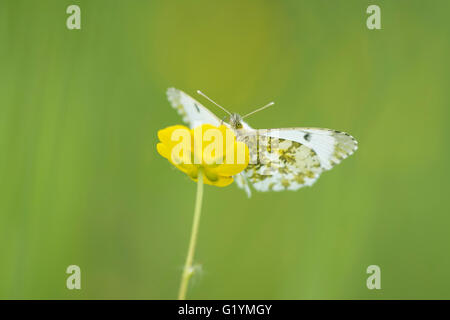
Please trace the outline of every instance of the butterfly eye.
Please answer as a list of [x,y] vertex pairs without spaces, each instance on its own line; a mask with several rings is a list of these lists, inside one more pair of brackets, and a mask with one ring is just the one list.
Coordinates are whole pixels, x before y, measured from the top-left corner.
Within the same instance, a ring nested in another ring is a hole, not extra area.
[[236,129],[242,129],[242,127],[243,127],[241,123],[240,122],[236,124]]

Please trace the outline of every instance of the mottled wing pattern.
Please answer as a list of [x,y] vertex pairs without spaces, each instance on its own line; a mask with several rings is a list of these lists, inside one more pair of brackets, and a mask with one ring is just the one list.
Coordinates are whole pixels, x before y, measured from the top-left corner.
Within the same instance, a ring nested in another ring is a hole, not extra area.
[[306,185],[312,185],[320,175],[323,170],[318,157],[313,150],[297,142],[284,139],[274,139],[270,137],[259,135],[247,135],[241,139],[249,146],[250,156],[250,163],[246,169],[242,174],[253,186],[257,191],[271,191],[296,190]]
[[182,91],[174,88],[169,88],[167,91],[167,97],[173,108],[175,108],[182,117],[184,122],[185,122],[192,128],[204,124],[210,124],[216,126],[221,126],[222,121],[206,108],[194,99]]
[[356,140],[352,136],[347,133],[331,129],[313,128],[285,128],[283,129],[276,129],[258,130],[258,134],[271,137],[290,140],[298,142],[312,149],[318,156],[322,167],[327,170],[331,169],[335,165],[339,163],[357,150],[358,145]]
[[242,174],[253,186],[257,191],[271,191],[296,190],[304,186],[311,186],[324,170],[328,170],[352,153],[357,149],[357,141],[345,133],[327,129],[309,128],[284,129],[252,130],[239,134],[239,139],[247,143],[250,151],[250,164]]

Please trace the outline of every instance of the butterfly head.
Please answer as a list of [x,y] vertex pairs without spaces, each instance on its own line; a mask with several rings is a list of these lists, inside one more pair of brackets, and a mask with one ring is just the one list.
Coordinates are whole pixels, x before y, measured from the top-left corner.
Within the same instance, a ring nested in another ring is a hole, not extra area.
[[242,117],[238,114],[234,113],[230,115],[230,124],[232,128],[236,130],[241,129],[244,127],[244,122],[243,124]]

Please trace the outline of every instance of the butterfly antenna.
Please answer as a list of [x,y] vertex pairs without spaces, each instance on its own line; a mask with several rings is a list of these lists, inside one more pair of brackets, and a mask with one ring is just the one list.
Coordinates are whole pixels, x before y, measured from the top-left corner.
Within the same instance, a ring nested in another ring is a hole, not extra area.
[[270,102],[270,103],[249,113],[243,116],[242,119],[243,119],[255,113],[263,110],[275,104],[273,103],[275,102]]
[[231,113],[223,107],[218,104],[211,99],[199,90],[197,90],[197,93],[205,98],[220,108],[227,113],[227,114],[231,116]]

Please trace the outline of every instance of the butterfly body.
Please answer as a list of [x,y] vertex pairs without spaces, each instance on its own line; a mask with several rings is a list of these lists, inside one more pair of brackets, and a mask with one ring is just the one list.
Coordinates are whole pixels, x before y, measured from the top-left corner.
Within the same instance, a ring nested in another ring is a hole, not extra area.
[[296,190],[304,186],[311,186],[318,178],[323,171],[329,170],[357,150],[357,142],[350,134],[330,129],[313,128],[254,129],[244,122],[239,114],[234,113],[230,115],[229,123],[224,123],[210,111],[184,92],[173,88],[169,88],[167,94],[172,105],[189,125],[193,127],[206,123],[218,126],[223,123],[231,128],[235,133],[238,140],[246,143],[249,149],[250,159],[248,167],[242,172],[234,177],[238,187],[243,188],[250,197],[250,184],[256,191],[271,191]]

